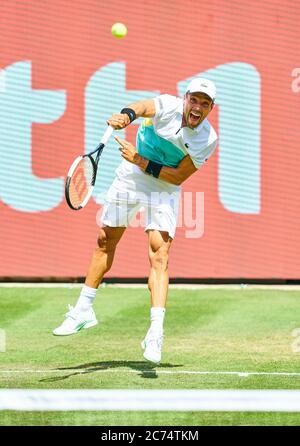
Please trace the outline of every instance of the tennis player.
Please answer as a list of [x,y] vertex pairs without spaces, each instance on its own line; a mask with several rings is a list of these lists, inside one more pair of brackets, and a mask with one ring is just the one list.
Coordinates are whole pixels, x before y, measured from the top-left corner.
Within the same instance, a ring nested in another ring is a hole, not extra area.
[[123,159],[116,171],[116,176],[108,192],[101,219],[102,223],[98,238],[98,243],[91,260],[85,283],[75,307],[70,307],[63,324],[52,332],[56,335],[70,335],[94,326],[98,323],[92,307],[99,284],[112,265],[116,248],[126,228],[143,205],[146,216],[145,232],[148,234],[150,270],[148,284],[151,295],[151,325],[141,345],[144,350],[144,358],[155,363],[160,363],[163,338],[163,327],[169,282],[168,273],[168,263],[169,251],[175,234],[180,195],[180,185],[200,168],[214,152],[217,144],[217,134],[206,118],[213,109],[216,96],[216,88],[212,81],[202,78],[194,78],[189,84],[183,98],[165,94],[154,98],[129,105],[117,114],[113,114],[107,123],[117,130],[123,129],[136,119],[141,117],[146,118],[137,131],[136,147],[129,142],[116,137]]

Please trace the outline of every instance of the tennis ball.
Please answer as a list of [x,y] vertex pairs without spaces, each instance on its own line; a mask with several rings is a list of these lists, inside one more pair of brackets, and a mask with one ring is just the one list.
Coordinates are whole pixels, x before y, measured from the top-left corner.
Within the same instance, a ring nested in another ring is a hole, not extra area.
[[117,38],[122,38],[126,36],[127,34],[127,27],[122,23],[116,23],[112,25],[111,31],[114,37],[115,36]]

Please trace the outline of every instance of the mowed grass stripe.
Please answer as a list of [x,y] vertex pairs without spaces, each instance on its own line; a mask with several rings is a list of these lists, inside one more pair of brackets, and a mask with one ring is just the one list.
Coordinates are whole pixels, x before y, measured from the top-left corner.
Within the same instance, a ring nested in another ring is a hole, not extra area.
[[[106,287],[99,290],[94,306],[100,325],[70,337],[54,337],[51,331],[62,322],[68,304],[75,304],[79,294],[79,289],[0,288],[0,329],[6,330],[6,353],[0,353],[1,367],[5,373],[0,373],[0,387],[10,389],[175,389],[299,389],[300,365],[295,329],[300,327],[300,296],[298,291],[249,289],[230,290],[226,289],[187,290],[177,289],[170,290],[165,321],[165,338],[161,366],[152,365],[143,359],[140,344],[149,326],[149,292],[145,289],[123,289]],[[158,412],[129,413],[115,412],[95,413],[53,412],[41,413],[2,411],[0,425],[3,425],[171,425],[299,425],[299,414],[229,413],[190,412],[186,413]],[[42,373],[27,373],[28,369]]]
[[[299,353],[293,352],[293,345],[297,340],[293,335],[294,330],[300,326],[300,300],[298,291],[272,290],[170,290],[165,322],[165,337],[162,362],[159,367],[144,361],[140,344],[149,326],[149,292],[143,289],[122,289],[104,288],[99,290],[95,303],[95,308],[100,324],[93,328],[68,337],[54,337],[51,330],[62,322],[68,303],[75,304],[79,290],[69,289],[3,288],[0,292],[0,328],[6,330],[7,352],[0,354],[2,370],[48,370],[51,374],[55,370],[64,369],[66,375],[60,382],[53,378],[52,388],[65,386],[119,388],[162,387],[186,388],[201,385],[197,373],[192,383],[193,372],[214,372],[204,378],[212,387],[228,385],[230,381],[226,374],[231,372],[246,373],[254,380],[243,380],[251,388],[256,388],[254,378],[260,379],[260,386],[270,386],[271,373],[300,373]],[[28,386],[37,388],[42,384],[33,375],[22,382],[22,378],[1,375],[1,387]],[[287,385],[286,377],[277,375],[276,388]],[[117,370],[113,373],[105,372],[100,381],[93,372],[102,370]],[[164,369],[175,373],[161,373]],[[130,373],[119,373],[129,368]],[[298,389],[298,379],[294,384]],[[192,372],[185,375],[184,371]]]

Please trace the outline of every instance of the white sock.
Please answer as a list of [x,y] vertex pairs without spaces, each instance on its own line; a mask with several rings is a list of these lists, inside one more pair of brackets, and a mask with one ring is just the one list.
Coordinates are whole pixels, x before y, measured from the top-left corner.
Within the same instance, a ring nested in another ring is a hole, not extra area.
[[163,330],[163,326],[165,314],[165,308],[161,307],[152,307],[151,310],[151,323],[150,330],[155,333],[161,333]]
[[75,309],[79,311],[86,311],[92,308],[93,302],[96,296],[97,289],[92,288],[85,285],[84,285],[82,289],[78,300],[75,306]]

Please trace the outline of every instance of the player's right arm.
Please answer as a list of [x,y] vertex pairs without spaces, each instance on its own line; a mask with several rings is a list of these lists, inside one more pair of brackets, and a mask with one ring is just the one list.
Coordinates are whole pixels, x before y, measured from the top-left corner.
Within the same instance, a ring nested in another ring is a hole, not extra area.
[[[125,108],[133,110],[137,118],[143,117],[148,118],[154,117],[156,112],[154,99],[148,99],[150,100],[145,100],[134,103],[127,106]],[[115,129],[118,130],[122,129],[126,127],[131,123],[129,115],[126,113],[120,113],[116,114],[113,114],[110,119],[107,120],[107,123]]]

